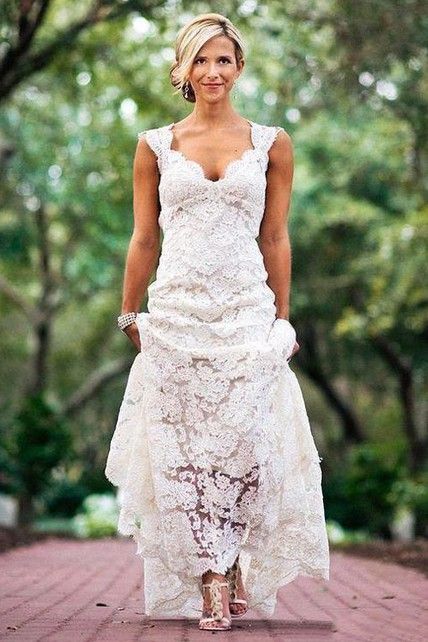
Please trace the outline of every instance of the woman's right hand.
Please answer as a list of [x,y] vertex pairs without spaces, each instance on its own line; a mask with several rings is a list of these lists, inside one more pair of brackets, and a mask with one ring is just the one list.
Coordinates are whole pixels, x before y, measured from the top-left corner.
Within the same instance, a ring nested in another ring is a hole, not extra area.
[[137,349],[139,353],[141,350],[141,345],[139,331],[136,323],[134,322],[125,328],[124,331],[125,333]]

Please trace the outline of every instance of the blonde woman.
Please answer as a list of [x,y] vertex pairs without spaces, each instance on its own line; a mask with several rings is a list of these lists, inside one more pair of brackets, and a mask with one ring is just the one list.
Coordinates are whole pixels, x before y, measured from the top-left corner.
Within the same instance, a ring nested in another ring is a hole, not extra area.
[[[198,16],[182,28],[176,39],[176,61],[171,70],[171,83],[194,108],[183,120],[140,132],[134,162],[134,227],[126,261],[122,310],[117,322],[138,350],[129,378],[107,459],[106,475],[120,490],[119,532],[133,536],[138,545],[137,552],[144,560],[144,589],[146,615],[198,617],[201,630],[230,630],[232,618],[242,616],[250,607],[264,614],[273,614],[279,588],[301,574],[320,579],[329,578],[329,554],[322,497],[320,460],[311,432],[299,384],[288,362],[299,347],[289,316],[291,254],[287,223],[293,173],[293,156],[291,138],[281,126],[261,125],[235,112],[230,95],[244,68],[244,46],[238,30],[225,16],[211,13]],[[147,289],[148,312],[138,312]],[[148,285],[156,266],[156,279]]]

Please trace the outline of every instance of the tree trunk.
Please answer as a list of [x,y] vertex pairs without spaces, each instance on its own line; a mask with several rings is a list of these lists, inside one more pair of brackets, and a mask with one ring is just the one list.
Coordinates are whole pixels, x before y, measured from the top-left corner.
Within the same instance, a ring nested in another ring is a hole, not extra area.
[[47,215],[42,204],[40,208],[36,213],[35,218],[38,235],[39,255],[39,269],[41,288],[41,295],[37,305],[37,321],[34,328],[36,341],[36,348],[33,359],[33,371],[32,380],[30,384],[30,394],[40,394],[47,385],[47,366],[50,349],[51,327],[54,312],[52,303],[53,285],[53,280],[51,270],[50,250]]
[[25,491],[18,496],[18,504],[17,525],[18,527],[26,530],[30,530],[34,517],[34,507],[31,494]]
[[391,344],[383,336],[377,336],[372,339],[373,344],[384,359],[389,365],[394,376],[398,377],[399,389],[399,394],[403,410],[403,430],[407,437],[409,445],[408,458],[408,465],[411,472],[414,473],[421,471],[425,465],[428,447],[427,438],[419,435],[416,424],[415,401],[414,385],[413,374],[410,361],[397,353]]
[[314,326],[310,324],[304,326],[303,333],[304,347],[306,355],[302,355],[302,368],[305,373],[316,385],[321,391],[329,404],[340,419],[343,429],[343,433],[346,441],[353,443],[360,443],[364,441],[365,437],[361,424],[353,409],[334,386],[328,376],[325,372],[319,355],[317,334]]

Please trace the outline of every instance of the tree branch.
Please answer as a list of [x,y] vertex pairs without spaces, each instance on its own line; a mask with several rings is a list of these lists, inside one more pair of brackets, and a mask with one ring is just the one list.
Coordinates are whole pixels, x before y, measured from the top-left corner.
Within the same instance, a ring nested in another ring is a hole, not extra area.
[[113,379],[129,370],[135,357],[131,358],[121,358],[102,366],[89,375],[87,379],[71,396],[66,402],[62,409],[62,414],[66,416],[71,416],[80,411],[84,405],[96,396],[99,390]]
[[15,51],[20,55],[24,53],[29,48],[37,30],[41,25],[45,16],[51,0],[42,0],[42,1],[34,18],[31,22],[28,18],[28,15],[36,4],[35,0],[21,0],[21,14],[19,20],[19,36],[18,45]]
[[318,386],[331,406],[341,419],[343,430],[346,440],[355,443],[360,443],[364,441],[365,437],[359,420],[352,408],[333,386],[323,368],[318,349],[318,342],[315,328],[309,323],[302,332],[305,349],[305,356],[302,355],[302,368],[307,376]]
[[29,48],[39,27],[41,26],[50,2],[50,0],[43,0],[33,20],[29,18],[34,6],[36,5],[35,0],[21,0],[19,9],[20,9],[18,20],[18,40],[16,46],[11,46],[6,52],[0,65],[0,79],[14,66],[14,62],[24,55]]
[[47,66],[59,51],[68,51],[83,30],[99,22],[112,20],[130,11],[130,6],[125,3],[118,5],[105,5],[102,0],[96,0],[84,18],[72,24],[51,42],[42,49],[26,59],[24,55],[28,49],[37,29],[40,25],[50,0],[46,0],[38,13],[34,22],[25,36],[16,47],[10,48],[2,63],[0,70],[0,100],[6,98],[15,86],[35,72]]
[[400,355],[395,351],[393,345],[384,337],[379,335],[371,338],[373,344],[384,359],[389,365],[393,374],[398,378],[400,396],[403,410],[403,427],[409,442],[409,462],[411,470],[415,472],[423,468],[425,464],[428,445],[428,440],[424,437],[419,435],[416,426],[415,398],[414,387],[414,380],[411,361],[407,358]]
[[38,393],[46,386],[47,380],[47,375],[48,361],[51,344],[51,329],[53,317],[53,308],[52,301],[53,283],[51,271],[51,251],[49,237],[48,217],[44,206],[42,205],[35,214],[35,222],[37,230],[39,257],[39,270],[41,290],[41,294],[37,305],[38,315],[38,321],[35,326],[36,346],[33,363],[33,375],[30,390],[32,394]]
[[28,304],[26,300],[4,276],[0,275],[0,291],[17,307],[22,311],[33,326],[37,323],[38,319],[38,314],[36,308]]

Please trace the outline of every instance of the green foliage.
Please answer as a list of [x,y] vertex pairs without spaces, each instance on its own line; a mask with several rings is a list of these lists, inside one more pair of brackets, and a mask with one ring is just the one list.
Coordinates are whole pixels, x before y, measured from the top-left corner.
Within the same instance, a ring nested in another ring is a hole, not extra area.
[[[428,312],[426,292],[427,188],[426,181],[428,122],[425,27],[417,0],[354,3],[310,0],[304,3],[218,3],[215,9],[228,15],[241,30],[247,45],[245,70],[232,93],[236,111],[258,122],[283,125],[294,141],[295,169],[289,224],[293,256],[291,315],[298,330],[314,325],[322,374],[361,421],[368,440],[388,442],[389,450],[356,449],[353,456],[325,480],[327,513],[347,528],[370,528],[371,532],[386,533],[395,506],[406,500],[422,518],[428,509],[419,483],[399,469],[407,447],[397,375],[374,347],[379,340],[404,364],[411,376],[415,420],[425,414],[421,401],[426,391],[426,331]],[[173,95],[168,76],[177,28],[196,12],[193,3],[109,2],[97,20],[72,39],[66,26],[85,15],[90,1],[76,7],[70,0],[59,0],[52,5],[33,41],[33,53],[49,43],[59,42],[55,56],[33,76],[24,76],[0,111],[1,166],[0,215],[1,272],[9,287],[0,287],[0,376],[3,396],[0,441],[1,487],[11,493],[33,493],[47,512],[70,516],[76,509],[84,492],[100,492],[108,486],[102,471],[125,381],[125,374],[101,387],[90,401],[65,423],[60,408],[101,366],[132,351],[113,324],[119,307],[126,249],[132,227],[132,165],[138,131],[176,121],[188,114],[192,106]],[[47,374],[41,399],[24,399],[30,378],[38,367],[34,319],[50,318],[50,341],[46,348]],[[346,443],[346,432],[319,386],[316,419],[327,445],[323,459],[334,461],[336,454],[329,444]],[[16,12],[8,2],[3,39],[13,45],[17,35]],[[52,474],[72,453],[74,469],[58,477]],[[42,211],[46,219],[46,238],[36,223]],[[50,278],[42,271],[47,252]],[[29,68],[22,60],[18,72]]]
[[53,517],[46,516],[35,519],[32,524],[32,530],[36,532],[40,532],[45,534],[49,533],[54,536],[57,535],[72,537],[76,535],[72,520],[72,518],[62,517]]
[[370,536],[368,532],[361,529],[359,530],[349,530],[345,529],[336,521],[327,518],[326,523],[327,535],[330,544],[345,544],[361,542],[370,541]]
[[388,500],[390,504],[394,505],[397,509],[402,508],[411,509],[415,517],[416,524],[415,525],[416,536],[426,537],[428,534],[428,471],[424,471],[412,478],[406,478],[399,479],[392,485]]
[[54,480],[53,482],[39,498],[44,508],[44,512],[51,516],[66,517],[72,517],[77,513],[89,492],[88,487],[80,482],[74,482],[66,477],[60,480]]
[[426,361],[428,353],[423,341],[423,335],[428,323],[428,298],[426,290],[426,250],[428,238],[428,208],[424,207],[421,211],[404,213],[399,220],[393,220],[388,226],[380,225],[373,225],[368,232],[366,239],[367,251],[359,253],[351,263],[355,277],[362,284],[361,291],[364,297],[364,306],[359,309],[350,307],[337,325],[338,334],[343,335],[358,327],[370,336],[388,335],[401,345],[406,353],[414,354],[416,365],[422,366]]
[[73,520],[75,531],[79,536],[83,537],[94,538],[113,535],[117,533],[118,506],[116,498],[111,494],[94,494],[88,496],[82,504],[83,511],[75,516]]
[[69,426],[58,414],[42,395],[35,395],[26,399],[16,417],[7,438],[3,442],[3,449],[4,457],[8,456],[8,468],[10,475],[5,490],[11,492],[36,496],[45,489],[51,480],[51,472],[58,463],[66,460],[69,455],[72,443]]
[[324,496],[326,503],[326,514],[329,519],[337,521],[343,528],[354,530],[362,529],[373,535],[379,535],[389,538],[391,534],[390,526],[397,508],[404,505],[415,509],[417,519],[421,523],[426,520],[428,494],[422,476],[417,479],[411,479],[401,456],[386,457],[383,444],[377,445],[367,443],[352,448],[338,470],[331,472],[324,484]]

